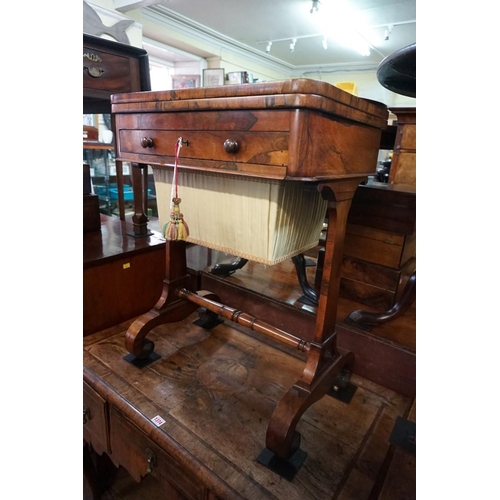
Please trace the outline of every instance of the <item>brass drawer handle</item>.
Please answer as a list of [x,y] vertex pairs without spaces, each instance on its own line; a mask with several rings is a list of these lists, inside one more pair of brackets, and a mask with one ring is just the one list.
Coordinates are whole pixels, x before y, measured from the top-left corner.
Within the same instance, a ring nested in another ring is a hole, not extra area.
[[229,139],[227,139],[224,143],[224,148],[227,153],[232,154],[236,154],[239,149],[239,145],[238,141]]
[[102,76],[104,74],[105,70],[102,68],[92,67],[84,66],[84,68],[87,72],[88,75],[94,78],[98,78]]
[[152,148],[154,147],[154,143],[153,138],[149,137],[143,137],[140,142],[142,147],[145,148]]
[[87,405],[84,404],[83,407],[83,424],[85,424],[91,419],[90,410],[87,406]]
[[156,457],[154,453],[151,449],[148,448],[144,451],[146,451],[146,456],[148,465],[147,472],[148,474],[152,472],[153,470],[153,466],[157,465],[156,464]]

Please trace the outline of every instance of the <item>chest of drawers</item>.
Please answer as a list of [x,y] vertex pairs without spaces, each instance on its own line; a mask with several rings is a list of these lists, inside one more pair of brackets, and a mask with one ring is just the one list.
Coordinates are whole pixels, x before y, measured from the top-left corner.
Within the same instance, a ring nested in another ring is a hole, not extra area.
[[83,112],[87,114],[96,113],[110,113],[110,96],[115,93],[150,90],[149,64],[147,52],[141,49],[90,35],[83,34]]

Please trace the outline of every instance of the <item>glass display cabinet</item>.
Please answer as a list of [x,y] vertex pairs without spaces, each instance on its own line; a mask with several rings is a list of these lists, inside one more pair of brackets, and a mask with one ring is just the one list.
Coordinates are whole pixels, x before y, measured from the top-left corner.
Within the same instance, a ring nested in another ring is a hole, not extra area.
[[[88,164],[90,168],[90,175],[92,186],[92,192],[98,196],[99,200],[99,211],[106,215],[113,216],[119,216],[118,191],[116,173],[115,154],[114,145],[91,141],[83,141],[83,162]],[[130,164],[124,161],[123,166],[123,176],[124,180],[123,191],[125,206],[125,215],[132,215],[134,211],[133,208],[133,187],[131,183],[130,168]],[[157,217],[156,199],[153,178],[148,184],[148,215]]]

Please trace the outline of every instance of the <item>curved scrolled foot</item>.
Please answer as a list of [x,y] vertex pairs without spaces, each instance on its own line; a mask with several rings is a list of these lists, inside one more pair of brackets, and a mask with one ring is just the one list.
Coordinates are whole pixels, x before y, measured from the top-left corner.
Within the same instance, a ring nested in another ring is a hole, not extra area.
[[210,271],[210,273],[215,275],[224,277],[228,276],[232,274],[237,270],[243,268],[247,264],[248,260],[243,258],[239,258],[235,261],[227,264],[221,263],[214,265]]
[[416,271],[409,277],[404,290],[398,302],[391,308],[387,311],[379,313],[370,312],[362,310],[356,310],[350,313],[346,320],[349,322],[362,326],[366,325],[371,326],[383,324],[393,320],[403,315],[415,301],[416,295]]
[[154,342],[146,338],[147,334],[155,327],[163,324],[176,322],[184,319],[197,309],[196,305],[183,301],[179,301],[162,310],[153,309],[139,317],[131,324],[126,333],[125,338],[125,347],[133,356],[139,360],[144,360],[150,357],[154,350]]
[[300,446],[301,435],[296,430],[296,426],[303,414],[309,407],[327,394],[334,386],[338,379],[338,375],[344,367],[351,369],[354,359],[353,354],[349,352],[344,356],[338,355],[310,385],[306,385],[300,380],[288,391],[278,404],[271,418],[266,435],[266,447],[283,460],[287,460],[297,451]]
[[299,254],[291,258],[295,267],[298,280],[304,295],[302,299],[306,302],[311,304],[317,306],[319,302],[319,297],[318,293],[309,283],[307,279],[306,270],[306,260],[303,254]]

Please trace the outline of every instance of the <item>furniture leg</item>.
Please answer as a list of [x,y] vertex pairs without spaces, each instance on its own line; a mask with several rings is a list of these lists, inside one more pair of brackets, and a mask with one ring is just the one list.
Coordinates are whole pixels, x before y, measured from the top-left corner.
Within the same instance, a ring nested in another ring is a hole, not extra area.
[[337,376],[344,367],[352,368],[354,361],[352,353],[341,355],[337,350],[335,329],[340,281],[340,275],[347,218],[353,195],[357,186],[356,182],[322,185],[320,190],[329,201],[328,208],[329,224],[326,237],[324,267],[322,275],[314,336],[314,341],[309,349],[305,367],[301,377],[278,404],[271,418],[266,435],[266,448],[281,460],[288,460],[298,451],[300,444],[300,434],[296,432],[296,426],[302,415],[310,406],[327,394],[332,387]]
[[217,276],[221,276],[225,277],[231,275],[237,270],[243,268],[247,264],[248,260],[243,258],[239,258],[233,262],[228,264],[220,263],[214,265],[210,271],[210,273]]
[[346,320],[346,321],[362,326],[380,325],[393,320],[403,315],[415,301],[416,297],[416,270],[409,278],[406,284],[400,299],[387,311],[379,313],[375,313],[362,310],[356,310],[350,313]]
[[134,214],[132,218],[133,226],[133,233],[130,234],[135,237],[141,237],[148,236],[152,234],[147,228],[148,218],[146,214],[145,205],[147,201],[147,197],[144,196],[144,192],[147,192],[147,165],[144,164],[132,163],[132,178],[134,202]]
[[162,324],[180,321],[190,315],[197,308],[193,304],[179,299],[174,293],[176,288],[180,286],[189,288],[190,277],[187,273],[185,241],[174,241],[166,240],[166,274],[161,297],[152,309],[135,320],[127,331],[125,338],[125,347],[132,356],[126,359],[130,361],[147,359],[152,355],[154,348],[154,343],[146,338],[147,334],[155,327]]
[[318,293],[308,282],[306,271],[306,260],[303,254],[299,254],[291,258],[296,270],[298,280],[304,295],[300,300],[309,304],[316,306],[318,305]]
[[317,262],[315,274],[314,288],[318,290],[320,288],[322,275],[323,271],[324,261],[325,249],[326,248],[322,247],[318,250]]

